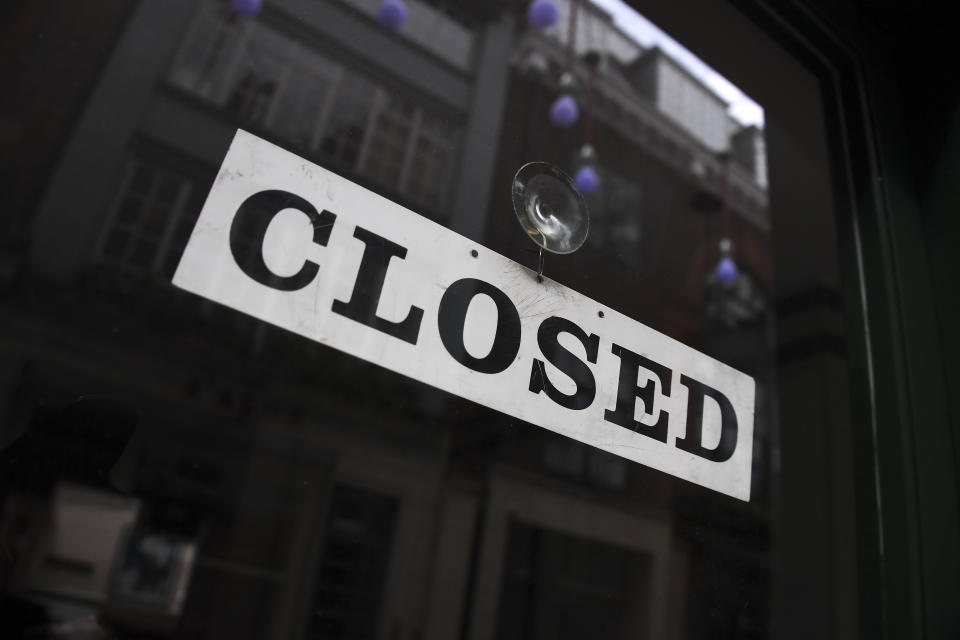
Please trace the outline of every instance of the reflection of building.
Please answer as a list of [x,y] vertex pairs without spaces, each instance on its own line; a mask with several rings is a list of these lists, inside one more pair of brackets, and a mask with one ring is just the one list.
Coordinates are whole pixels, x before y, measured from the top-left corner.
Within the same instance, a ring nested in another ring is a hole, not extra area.
[[727,113],[727,104],[711,90],[696,79],[678,63],[658,49],[654,48],[639,56],[628,65],[624,71],[631,85],[640,91],[654,106],[656,110],[673,120],[707,148],[715,152],[725,150],[729,144],[729,136],[733,123]]
[[[32,423],[32,400],[99,392],[139,408],[141,437],[134,482],[139,524],[198,541],[179,629],[199,637],[391,637],[404,638],[583,637],[584,629],[555,627],[557,616],[572,608],[617,636],[677,637],[683,630],[667,623],[718,601],[700,579],[717,565],[730,593],[760,598],[752,618],[715,621],[713,628],[753,629],[764,624],[765,558],[750,545],[767,543],[760,517],[747,518],[753,537],[722,539],[714,549],[695,540],[706,506],[742,522],[743,513],[650,470],[523,425],[174,291],[167,283],[235,128],[244,127],[522,261],[528,255],[507,203],[507,180],[533,154],[570,169],[578,134],[549,130],[545,115],[564,54],[554,36],[517,30],[517,15],[412,3],[412,28],[399,36],[386,35],[369,17],[373,2],[274,1],[256,21],[235,18],[221,1],[140,2],[123,25],[32,219],[31,266],[0,318],[3,329],[21,339],[3,347],[4,375],[18,382],[5,402],[18,427]],[[575,260],[548,260],[549,275],[669,334],[702,348],[702,284],[714,261],[726,172],[714,153],[728,146],[720,132],[729,126],[722,104],[658,51],[641,51],[594,11],[581,27],[607,43],[597,95],[598,138],[603,188],[591,202],[595,223],[589,244]],[[729,173],[733,234],[743,269],[768,282],[766,195],[760,178],[759,136],[750,156],[748,134],[739,132]],[[762,377],[765,351],[755,339],[740,366]],[[21,584],[51,596],[64,576],[29,576]],[[95,608],[111,598],[101,585],[78,596]],[[594,558],[586,567],[566,564],[570,556]],[[64,309],[75,315],[64,336]],[[51,340],[69,345],[51,354]],[[707,201],[706,214],[690,203]]]
[[435,210],[446,204],[461,126],[450,124],[450,115],[424,102],[420,95],[411,100],[388,89],[375,73],[365,73],[286,34],[281,28],[264,21],[239,21],[212,4],[202,4],[202,13],[193,21],[168,77],[171,86],[199,99],[249,127],[265,131],[303,154],[320,157],[346,171],[364,176],[381,188],[404,196],[419,207]]
[[[555,276],[577,289],[609,292],[609,303],[660,330],[708,350],[702,341],[704,285],[718,259],[717,240],[728,235],[733,241],[736,263],[758,290],[769,289],[773,273],[768,249],[770,225],[766,187],[766,169],[762,133],[754,127],[739,127],[726,112],[727,106],[713,91],[661,51],[630,44],[605,12],[585,4],[578,22],[574,70],[583,104],[588,103],[586,52],[601,54],[594,92],[596,127],[595,137],[602,188],[590,198],[591,230],[585,249],[573,259],[552,260]],[[573,173],[582,136],[580,126],[563,129],[548,126],[545,113],[557,93],[557,80],[565,67],[567,32],[562,24],[544,33],[527,31],[517,42],[488,221],[490,238],[508,255],[518,255],[523,242],[510,233],[511,219],[500,214],[513,167],[530,158],[547,159]],[[623,282],[629,282],[630,296],[622,296]],[[740,362],[736,365],[749,370],[754,364]]]

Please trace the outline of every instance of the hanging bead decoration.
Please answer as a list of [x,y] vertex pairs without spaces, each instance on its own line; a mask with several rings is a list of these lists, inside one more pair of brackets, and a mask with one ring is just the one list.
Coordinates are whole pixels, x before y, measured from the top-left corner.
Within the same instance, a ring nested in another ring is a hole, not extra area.
[[551,105],[550,112],[550,119],[555,125],[563,127],[568,127],[574,124],[579,116],[579,109],[575,100],[571,94],[563,94]]
[[575,173],[574,180],[577,187],[583,195],[591,195],[596,192],[600,184],[599,176],[595,170],[596,158],[596,152],[593,146],[593,114],[595,75],[599,60],[599,54],[592,50],[584,57],[588,68],[587,102],[583,122],[583,129],[584,143],[579,153],[579,167]]
[[574,178],[574,182],[579,191],[584,195],[591,195],[597,191],[600,181],[598,175],[592,166],[588,165],[583,165],[576,172]]
[[384,0],[377,9],[377,19],[380,24],[388,30],[395,31],[399,29],[404,23],[407,17],[407,8],[403,0]]
[[719,242],[719,247],[720,257],[714,269],[713,274],[716,279],[723,283],[731,283],[737,278],[738,270],[736,265],[732,258],[732,245],[729,239],[723,237]]
[[255,16],[259,14],[262,8],[262,0],[232,0],[232,6],[235,12],[244,16]]
[[729,166],[730,156],[729,152],[720,152],[717,157],[723,165],[722,184],[722,200],[723,204],[722,213],[723,218],[722,223],[726,233],[719,241],[718,246],[720,258],[713,272],[718,281],[725,283],[730,283],[735,280],[738,274],[738,270],[731,256],[732,252],[732,243],[729,239],[732,227],[731,212],[729,198]]
[[552,26],[559,20],[559,11],[557,6],[555,0],[533,0],[529,6],[527,15],[529,23],[535,28],[544,29]]
[[561,94],[552,104],[549,111],[550,120],[553,124],[563,127],[568,127],[574,124],[579,118],[579,107],[573,95],[573,76],[569,73],[565,73],[561,76],[560,83]]
[[580,151],[578,161],[580,165],[574,175],[574,182],[579,191],[584,195],[592,195],[598,189],[600,181],[597,173],[594,167],[596,160],[596,153],[593,147],[590,143],[585,143]]
[[579,0],[572,0],[568,31],[565,72],[560,76],[560,95],[552,104],[549,111],[550,120],[557,126],[568,127],[574,124],[579,117],[579,107],[573,94],[574,78],[572,74],[575,46],[577,10],[579,5]]

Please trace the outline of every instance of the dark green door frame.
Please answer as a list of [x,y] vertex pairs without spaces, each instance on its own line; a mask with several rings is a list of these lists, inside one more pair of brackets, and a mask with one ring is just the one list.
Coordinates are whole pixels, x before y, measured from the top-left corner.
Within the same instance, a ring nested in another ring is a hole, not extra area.
[[[782,494],[779,538],[783,545],[804,544],[803,534],[791,534],[789,527],[809,523],[820,535],[794,569],[808,559],[821,563],[776,598],[798,596],[775,629],[778,637],[808,637],[809,630],[829,627],[837,638],[960,638],[960,496],[958,492],[958,403],[949,382],[960,383],[956,284],[960,279],[952,249],[960,242],[960,113],[957,109],[958,76],[951,64],[960,57],[953,43],[946,2],[895,3],[881,0],[730,0],[724,4],[700,0],[631,0],[631,4],[760,101],[792,124],[767,126],[777,280],[783,275],[784,256],[804,257],[782,240],[805,226],[783,201],[804,192],[776,184],[779,175],[798,184],[805,178],[773,161],[803,156],[819,162],[815,143],[804,147],[809,132],[826,138],[833,215],[811,210],[810,223],[823,225],[798,243],[816,241],[835,246],[840,274],[819,286],[814,262],[792,268],[808,274],[798,288],[778,295],[811,298],[820,288],[837,300],[844,327],[839,356],[810,366],[827,371],[846,361],[849,407],[824,405],[831,419],[814,426],[819,445],[800,455],[783,441]],[[809,490],[834,501],[830,507],[791,504],[808,480],[820,483]],[[777,78],[797,63],[811,73],[817,84],[791,87]],[[804,476],[803,464],[823,464],[833,455],[833,467],[824,474]],[[787,51],[792,62],[770,47],[744,40],[768,38]],[[782,430],[797,444],[796,426],[785,419]],[[797,609],[809,604],[815,621],[804,621]],[[781,381],[781,400],[789,395],[789,382]],[[828,432],[835,427],[848,432],[834,439]],[[829,257],[833,247],[820,246],[817,254]],[[772,53],[768,59],[750,56],[758,50]],[[808,98],[819,91],[820,101],[811,105]],[[823,514],[832,521],[810,523]]]
[[949,380],[957,381],[957,263],[950,250],[960,239],[957,220],[960,213],[960,122],[957,97],[958,75],[950,68],[958,53],[942,35],[949,22],[946,7],[917,7],[845,0],[832,3],[738,2],[769,33],[812,67],[823,82],[825,115],[832,146],[834,183],[837,188],[837,228],[846,321],[857,516],[856,534],[859,570],[860,638],[957,638],[960,630],[960,504],[958,474],[957,398],[949,393]]

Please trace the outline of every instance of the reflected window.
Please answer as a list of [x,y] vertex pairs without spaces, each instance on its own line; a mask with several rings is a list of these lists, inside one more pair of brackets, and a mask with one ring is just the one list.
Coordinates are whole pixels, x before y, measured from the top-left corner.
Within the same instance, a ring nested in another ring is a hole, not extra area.
[[355,166],[359,159],[361,146],[368,132],[370,116],[379,95],[374,85],[361,76],[349,74],[344,76],[337,90],[330,121],[326,125],[320,148],[321,152],[349,166]]
[[413,197],[430,205],[438,207],[443,206],[452,176],[456,150],[457,130],[442,119],[426,113],[420,121],[420,126],[415,137],[409,163],[409,171],[406,177],[405,190]]
[[550,437],[543,445],[542,453],[543,465],[547,470],[572,479],[578,479],[594,486],[609,489],[623,489],[627,482],[627,464],[624,459],[573,440],[560,437]]
[[167,272],[171,273],[189,234],[198,208],[193,211],[193,215],[186,215],[196,199],[196,185],[191,178],[147,159],[131,158],[126,166],[107,230],[101,241],[99,253],[103,260],[125,269],[142,273]]
[[229,13],[217,12],[206,3],[200,7],[194,23],[168,77],[173,86],[219,107],[240,126],[262,130],[278,137],[286,145],[307,154],[313,153],[336,167],[355,171],[375,185],[437,211],[446,204],[459,128],[409,98],[388,90],[373,78],[329,58],[283,32],[259,22],[241,22]]
[[406,153],[414,130],[419,124],[420,114],[410,102],[396,96],[381,96],[378,104],[377,114],[371,131],[369,147],[365,156],[365,173],[380,183],[387,185],[395,185],[399,183],[405,162]]
[[311,640],[327,640],[377,637],[377,624],[392,543],[397,510],[397,499],[363,489],[339,484],[334,490],[330,506],[326,536],[306,637]]
[[512,522],[510,528],[497,635],[501,640],[579,640],[583,638],[627,638],[644,637],[649,633],[647,592],[649,585],[652,557],[640,551],[622,548],[520,522]]

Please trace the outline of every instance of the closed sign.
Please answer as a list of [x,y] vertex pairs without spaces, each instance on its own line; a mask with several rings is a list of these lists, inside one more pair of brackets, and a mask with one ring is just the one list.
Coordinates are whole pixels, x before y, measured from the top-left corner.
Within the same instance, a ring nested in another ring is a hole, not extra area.
[[173,280],[176,286],[377,365],[630,460],[746,501],[750,495],[755,384],[752,378],[547,278],[540,283],[529,269],[322,168],[243,131],[238,131],[196,224]]

